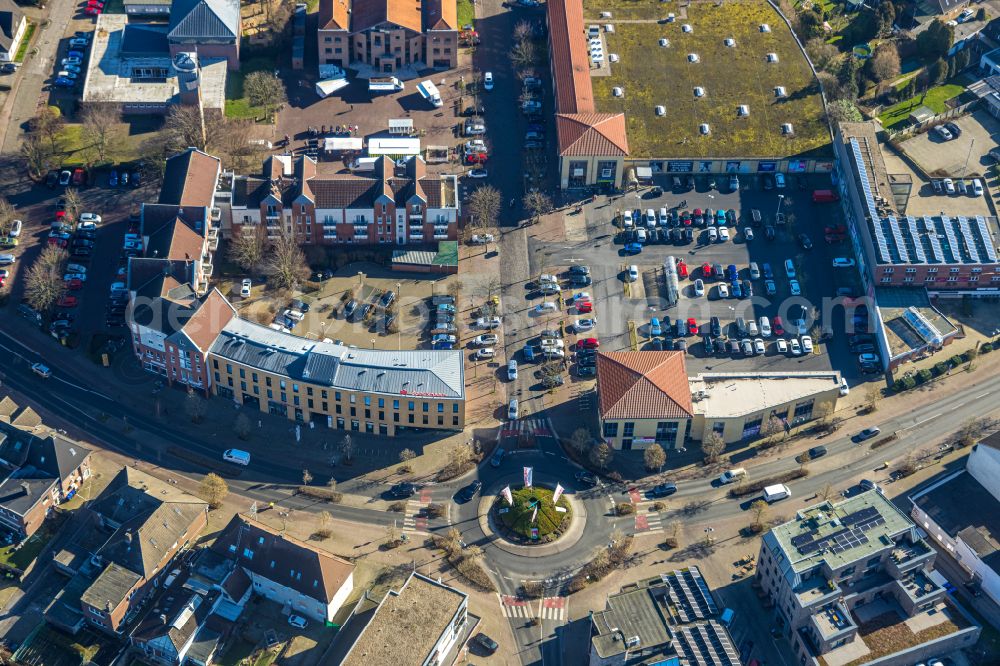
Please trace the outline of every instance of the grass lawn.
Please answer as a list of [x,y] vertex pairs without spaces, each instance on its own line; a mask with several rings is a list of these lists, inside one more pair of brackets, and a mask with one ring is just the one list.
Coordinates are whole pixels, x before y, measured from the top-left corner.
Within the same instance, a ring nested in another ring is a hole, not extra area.
[[263,107],[252,106],[244,96],[243,89],[243,81],[245,76],[255,71],[268,70],[274,69],[274,60],[266,57],[254,57],[241,62],[239,71],[229,72],[226,83],[225,113],[227,117],[249,119],[255,120],[262,117],[265,112]]
[[471,0],[457,0],[457,16],[459,29],[460,27],[466,25],[474,25],[475,19],[475,14],[474,7]]
[[925,93],[895,104],[882,112],[879,117],[883,127],[889,128],[906,122],[911,112],[922,105],[926,106],[936,113],[942,113],[947,109],[946,102],[962,94],[966,88],[962,85],[953,83],[947,83],[938,87],[932,88]]
[[22,63],[37,27],[36,23],[32,21],[28,21],[24,36],[15,55],[14,62]]
[[41,528],[37,532],[27,539],[19,549],[14,550],[13,546],[6,546],[0,549],[0,563],[23,570],[34,560],[55,535],[65,520],[65,516],[57,513],[43,523]]
[[[697,3],[688,6],[688,20],[694,31],[684,34],[681,20],[671,23],[617,23],[613,34],[606,34],[608,53],[618,54],[621,61],[611,66],[611,76],[591,78],[598,113],[625,113],[629,148],[631,158],[766,157],[793,156],[809,153],[830,144],[818,84],[786,25],[769,4],[737,0],[723,4]],[[596,5],[587,3],[586,22],[598,21]],[[749,105],[750,117],[737,118],[737,106]],[[791,136],[782,135],[781,124],[792,123],[795,131]],[[641,6],[656,13],[664,6],[647,1]],[[708,122],[711,132],[707,137],[699,133],[699,124]],[[776,99],[774,88],[783,85],[788,96]],[[636,3],[613,0],[610,8],[613,13],[619,3],[628,7]],[[658,117],[655,113],[655,105],[666,106],[666,116]],[[760,33],[759,26],[764,23],[771,25],[771,33]],[[765,62],[768,53],[778,54],[777,63]],[[624,97],[614,97],[613,87],[623,87]],[[694,97],[694,87],[704,88],[704,97]],[[724,39],[733,37],[736,47],[725,47]],[[668,48],[657,45],[660,37],[670,40]],[[688,54],[698,54],[698,63],[688,62]]]
[[[148,137],[147,133],[131,134],[128,123],[123,123],[113,128],[113,135],[109,142],[109,149],[107,153],[107,162],[130,162],[142,158],[142,144]],[[59,141],[65,155],[61,163],[71,166],[77,166],[86,164],[96,157],[87,151],[91,144],[86,135],[86,130],[82,124],[66,124],[60,134]]]
[[[871,652],[864,657],[851,662],[844,666],[860,666],[881,657],[948,635],[965,628],[967,624],[958,613],[949,609],[947,613],[949,618],[938,624],[914,633],[894,610],[859,625],[858,634]],[[821,664],[826,663],[821,656]]]
[[[507,528],[526,538],[530,538],[532,527],[536,527],[540,538],[553,533],[571,516],[570,506],[564,497],[560,498],[558,506],[567,509],[566,513],[557,512],[552,501],[553,491],[546,488],[534,487],[517,489],[512,492],[514,504],[509,511],[500,515],[501,520]],[[531,520],[534,510],[531,505],[538,500],[538,509],[535,521]]]

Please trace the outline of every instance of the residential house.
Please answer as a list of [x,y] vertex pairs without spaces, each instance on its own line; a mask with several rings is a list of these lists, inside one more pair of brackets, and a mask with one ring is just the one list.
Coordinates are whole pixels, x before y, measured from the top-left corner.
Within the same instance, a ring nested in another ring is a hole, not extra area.
[[240,4],[238,0],[173,0],[170,10],[170,19],[167,35],[170,56],[175,56],[180,53],[196,53],[200,59],[226,59],[229,70],[239,70],[239,48],[242,31]]
[[152,591],[158,586],[180,552],[187,549],[207,523],[207,503],[136,469],[125,466],[98,497],[85,508],[98,518],[98,531],[107,538],[93,552],[82,573],[93,578],[79,600],[84,619],[92,626],[111,635],[121,635]]
[[[855,494],[840,501],[824,501],[797,511],[794,519],[777,526],[764,535],[758,557],[754,585],[765,599],[776,626],[790,639],[796,663],[839,663],[871,652],[858,626],[875,619],[890,626],[898,622],[903,629],[897,648],[906,654],[892,664],[913,663],[975,643],[980,630],[950,602],[945,579],[933,569],[936,552],[925,542],[918,527],[877,488]],[[938,636],[927,646],[907,628],[951,619],[960,629]],[[904,636],[913,636],[908,645]]]
[[318,15],[317,44],[320,65],[334,64],[342,68],[364,66],[375,74],[392,74],[404,70],[415,72],[426,68],[441,69],[454,69],[457,65],[458,44],[457,5],[455,0],[428,0],[421,5],[394,0],[320,0]]
[[399,590],[391,590],[377,603],[365,597],[360,601],[339,633],[324,662],[344,666],[423,666],[452,663],[461,651],[479,619],[468,614],[468,594],[413,571]]
[[40,528],[51,511],[62,502],[71,498],[90,476],[90,449],[57,433],[23,429],[12,423],[0,421],[0,529],[11,531],[18,540],[29,537]]
[[237,235],[251,229],[272,239],[284,234],[292,235],[303,244],[428,244],[443,240],[456,240],[458,235],[458,217],[460,209],[457,179],[455,175],[428,175],[424,161],[419,157],[411,157],[404,167],[399,167],[388,157],[380,157],[371,176],[319,173],[317,163],[308,156],[273,155],[266,160],[261,176],[235,176],[232,186],[232,234]]
[[12,0],[0,0],[0,62],[8,62],[13,61],[24,37],[27,29],[28,22],[24,14]]
[[981,590],[996,602],[1000,604],[1000,434],[993,434],[977,444],[967,457],[964,468],[937,477],[908,496],[912,504],[911,517],[947,555],[955,559],[969,578],[965,581],[972,590]]
[[235,561],[235,565],[249,578],[253,592],[283,606],[291,612],[321,622],[330,622],[347,600],[353,589],[354,565],[325,551],[236,514],[211,547],[224,557]]
[[728,631],[730,617],[726,619],[698,567],[693,567],[669,572],[625,586],[617,593],[608,596],[605,609],[592,613],[590,618],[591,632],[590,666],[638,666],[642,664],[714,664],[720,666],[741,666],[740,655]]

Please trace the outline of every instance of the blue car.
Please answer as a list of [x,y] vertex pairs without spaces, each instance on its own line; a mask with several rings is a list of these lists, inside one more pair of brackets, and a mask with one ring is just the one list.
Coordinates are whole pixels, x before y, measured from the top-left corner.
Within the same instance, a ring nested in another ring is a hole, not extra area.
[[650,328],[650,336],[658,336],[662,335],[662,330],[661,325],[659,319],[655,317],[651,319]]
[[81,51],[77,50],[70,50],[67,55],[67,57],[73,57],[80,58],[81,60],[85,57],[85,53]]
[[743,291],[739,280],[732,280],[730,287],[730,291],[731,297],[736,298],[743,298]]
[[625,245],[624,250],[626,254],[636,254],[641,253],[642,249],[642,245],[639,243],[629,243]]
[[731,264],[727,266],[727,274],[728,278],[731,282],[738,279],[738,271],[736,265]]
[[114,187],[118,185],[118,174],[116,169],[112,169],[110,173],[108,182],[109,186]]
[[62,87],[69,88],[74,86],[74,81],[70,79],[63,77],[59,77],[54,80],[53,85],[58,87]]
[[769,263],[762,263],[762,269],[763,275],[765,279],[773,279],[773,272],[771,267]]
[[523,353],[526,361],[533,362],[536,358],[537,352],[536,348],[530,345],[526,345],[523,349]]

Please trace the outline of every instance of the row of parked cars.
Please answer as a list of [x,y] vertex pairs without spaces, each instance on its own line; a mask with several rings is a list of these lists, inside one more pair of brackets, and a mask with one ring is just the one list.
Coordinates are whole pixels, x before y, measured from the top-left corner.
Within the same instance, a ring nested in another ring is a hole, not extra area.
[[970,181],[962,179],[953,180],[949,178],[938,180],[933,180],[932,185],[936,194],[946,194],[950,195],[961,194],[979,197],[984,195],[984,191],[981,180],[977,178]]
[[[70,39],[67,55],[59,63],[59,67],[53,80],[53,86],[63,88],[74,88],[79,80],[83,78],[86,55],[86,51],[89,47],[91,38],[91,32],[80,31],[75,33],[74,37]],[[86,13],[99,14],[104,6],[98,0],[88,0]]]

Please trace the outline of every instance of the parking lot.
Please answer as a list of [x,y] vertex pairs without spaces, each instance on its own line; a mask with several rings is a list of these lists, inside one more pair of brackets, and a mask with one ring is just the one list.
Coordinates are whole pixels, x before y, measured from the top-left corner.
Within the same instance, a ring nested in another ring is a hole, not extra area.
[[997,120],[984,110],[980,110],[952,121],[959,129],[960,135],[947,141],[934,131],[924,132],[904,141],[900,145],[901,150],[932,177],[972,177],[983,174],[994,161],[988,157],[989,151],[998,145],[995,137],[1000,127]]
[[[849,375],[858,373],[846,343],[844,309],[829,305],[839,289],[857,289],[858,279],[855,267],[833,268],[833,258],[853,258],[847,241],[826,243],[824,228],[841,224],[839,205],[812,203],[812,190],[829,188],[828,177],[789,177],[786,189],[764,189],[762,177],[740,176],[740,192],[729,192],[727,177],[721,177],[714,189],[707,178],[698,179],[692,191],[671,191],[667,177],[660,181],[663,193],[647,188],[610,201],[599,199],[578,214],[586,217],[587,242],[536,243],[531,247],[532,275],[562,271],[573,265],[586,264],[591,268],[592,284],[578,290],[564,289],[560,320],[568,324],[578,315],[569,302],[576,290],[590,293],[597,324],[596,333],[603,350],[675,348],[679,339],[686,346],[689,375],[705,371],[818,371],[835,367]],[[734,210],[739,221],[729,228],[730,241],[709,242],[707,227],[692,226],[692,242],[645,244],[638,254],[627,253],[619,225],[611,223],[625,210],[653,211],[658,215],[661,207],[677,212],[712,209]],[[707,353],[700,328],[704,325],[708,333],[713,318],[717,316],[722,340],[762,339],[766,350],[763,355],[717,350]],[[742,288],[748,280],[754,293],[749,299],[720,296],[719,285],[731,285],[730,278],[703,277],[703,265],[728,271],[730,264],[736,267]],[[673,306],[666,301],[664,262],[669,255],[686,265],[687,276],[679,279],[679,299]],[[804,316],[802,331],[814,341],[813,354],[777,351],[777,339],[799,337],[792,321]],[[738,318],[755,322],[759,334],[739,334],[734,325]],[[788,258],[793,262],[800,293],[795,295],[784,265]],[[667,331],[679,318],[687,330],[688,320],[693,318],[698,333]],[[767,295],[764,274],[770,267],[775,293]],[[767,317],[773,333],[768,337],[760,332],[760,317]],[[651,337],[651,318],[656,317],[665,333]],[[638,267],[638,280],[628,282],[628,266]],[[704,295],[695,295],[695,279],[703,279]],[[757,209],[762,217],[759,226],[752,226],[752,211]],[[821,341],[826,325],[832,326],[833,339]],[[528,289],[528,304],[537,303],[541,296]],[[775,238],[768,241],[764,229],[774,224]],[[751,261],[761,270],[758,279],[750,276]],[[775,225],[780,205],[785,224]],[[776,318],[780,318],[785,335],[777,334]],[[750,225],[754,240],[747,241],[744,229]],[[809,243],[798,237],[808,235]]]

